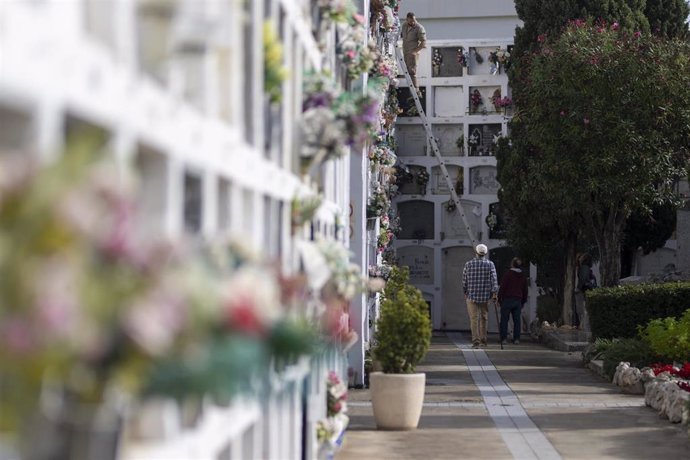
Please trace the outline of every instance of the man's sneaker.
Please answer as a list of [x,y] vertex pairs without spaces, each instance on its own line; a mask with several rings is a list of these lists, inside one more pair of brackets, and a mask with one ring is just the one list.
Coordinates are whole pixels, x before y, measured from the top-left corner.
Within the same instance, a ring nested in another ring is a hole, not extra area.
[[479,345],[483,348],[486,348],[487,346],[487,341],[483,340],[481,341],[481,345]]
[[480,344],[479,342],[475,342],[472,344],[472,348],[475,349],[480,348]]
[[513,343],[515,345],[519,345],[520,343],[520,341],[518,340],[513,340],[512,344]]

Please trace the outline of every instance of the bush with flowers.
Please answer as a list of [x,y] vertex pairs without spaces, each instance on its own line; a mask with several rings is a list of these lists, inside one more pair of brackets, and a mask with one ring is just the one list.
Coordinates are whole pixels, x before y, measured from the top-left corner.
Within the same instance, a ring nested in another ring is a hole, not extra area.
[[305,76],[303,110],[302,119],[300,124],[301,138],[300,156],[301,155],[303,172],[307,172],[313,166],[345,154],[349,147],[361,147],[376,134],[376,125],[379,120],[379,101],[371,94],[352,93],[339,91],[332,76],[327,74],[312,73]]
[[40,395],[47,389],[64,403],[108,407],[113,400],[163,394],[179,398],[209,396],[218,401],[228,401],[239,391],[256,390],[271,362],[281,367],[312,351],[318,340],[316,329],[298,306],[304,304],[304,281],[301,276],[287,277],[247,257],[242,251],[227,245],[194,254],[182,254],[181,246],[143,239],[135,227],[137,212],[130,194],[113,178],[112,167],[93,164],[93,144],[86,142],[69,148],[60,161],[49,167],[37,168],[23,159],[4,158],[0,164],[0,330],[0,371],[3,381],[1,426],[15,430],[27,416],[40,411]]
[[347,387],[340,379],[335,371],[330,371],[326,381],[326,395],[327,417],[323,420],[317,422],[317,440],[320,445],[319,449],[320,453],[319,458],[330,457],[335,451],[337,447],[341,442],[343,434],[349,422],[349,418],[346,414],[347,410],[347,398],[348,392]]
[[457,51],[457,62],[463,67],[468,67],[469,61],[469,52],[464,49],[464,47],[459,47]]
[[434,48],[432,55],[432,65],[433,75],[431,76],[437,77],[440,75],[441,67],[443,63],[443,57],[440,48]]
[[483,99],[479,90],[475,88],[471,93],[470,96],[470,101],[472,112],[476,112],[478,110],[479,106],[483,104]]

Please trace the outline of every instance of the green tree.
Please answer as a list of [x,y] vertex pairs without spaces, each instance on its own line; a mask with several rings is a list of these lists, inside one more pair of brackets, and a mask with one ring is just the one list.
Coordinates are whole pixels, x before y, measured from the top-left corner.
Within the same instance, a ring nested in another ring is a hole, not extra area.
[[687,19],[690,14],[690,6],[686,0],[647,0],[644,13],[648,20],[652,34],[667,38],[680,38],[687,37],[688,33],[688,28]]
[[[538,44],[537,38],[541,35],[550,35],[559,34],[569,20],[592,18],[602,20],[609,23],[618,22],[622,30],[633,32],[638,31],[644,32],[649,31],[649,22],[645,15],[645,0],[515,0],[516,11],[519,17],[523,22],[523,26],[516,28],[515,43],[515,50],[519,58],[522,54],[535,48]],[[648,0],[655,4],[665,0]],[[663,17],[662,13],[654,17]]]
[[[519,111],[513,125],[513,154],[520,158],[537,157],[538,161],[529,161],[527,177],[539,179],[544,200],[552,202],[551,208],[561,206],[557,215],[574,216],[570,224],[580,219],[587,224],[599,249],[603,286],[617,285],[620,273],[620,255],[623,227],[632,211],[650,212],[652,205],[674,202],[673,183],[682,176],[687,163],[690,134],[690,49],[688,44],[676,41],[662,41],[640,33],[628,34],[615,25],[610,27],[577,21],[569,26],[560,36],[547,37],[535,52],[522,58],[524,66],[516,84],[520,89],[516,101]],[[505,195],[513,194],[502,181]]]
[[634,211],[626,221],[623,238],[621,258],[621,277],[626,277],[632,275],[632,266],[636,252],[640,247],[645,255],[664,246],[667,240],[671,237],[676,226],[678,208],[674,202],[668,202],[654,205],[650,212]]

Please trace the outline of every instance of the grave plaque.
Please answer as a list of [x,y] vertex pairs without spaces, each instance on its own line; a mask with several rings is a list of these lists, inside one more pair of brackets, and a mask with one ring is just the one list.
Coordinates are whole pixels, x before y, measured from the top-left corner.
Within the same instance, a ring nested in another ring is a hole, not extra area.
[[400,219],[402,229],[398,239],[410,239],[415,240],[434,239],[435,235],[434,220],[434,203],[423,200],[412,200],[398,203],[398,212]]
[[486,218],[487,226],[489,230],[489,237],[493,239],[503,239],[506,237],[505,216],[501,205],[499,202],[490,204],[489,209],[489,214]]
[[461,156],[461,151],[457,144],[458,139],[463,135],[463,125],[459,124],[436,124],[432,126],[433,135],[436,139],[440,151],[443,156]]
[[[449,195],[450,191],[440,166],[436,166],[432,168],[431,178],[432,184],[431,193],[439,195]],[[447,165],[446,167],[451,178],[453,184],[458,195],[463,195],[463,168],[455,165]]]
[[401,157],[410,156],[424,156],[426,152],[427,139],[423,125],[396,125],[396,141],[397,145],[396,154]]
[[432,48],[432,57],[438,55],[440,62],[435,66],[432,58],[432,77],[461,77],[463,74],[463,68],[458,62],[457,54],[458,52],[458,47],[443,47],[441,48]]
[[461,86],[436,86],[434,89],[434,115],[437,117],[458,117],[463,115],[462,110],[462,103],[463,91]]
[[400,266],[409,266],[410,272],[410,283],[415,285],[422,284],[434,284],[434,253],[432,248],[421,246],[409,246],[396,249],[399,259]]
[[[455,204],[450,200],[442,204],[442,230],[444,233],[444,239],[469,239],[469,235],[466,229],[465,225],[459,212],[452,208]],[[467,200],[461,200],[465,216],[474,235],[478,237],[481,227],[481,217],[482,215],[480,203]]]
[[[489,54],[494,51],[496,51],[496,47],[470,47],[469,50],[469,75],[491,75],[491,67],[492,65],[489,61]],[[476,56],[479,55],[479,58]]]
[[491,195],[497,193],[499,185],[496,179],[496,168],[493,166],[478,166],[470,170],[470,194],[487,194]]
[[494,151],[496,144],[502,133],[502,129],[501,124],[475,124],[469,125],[468,143],[469,156],[490,156],[494,155]]

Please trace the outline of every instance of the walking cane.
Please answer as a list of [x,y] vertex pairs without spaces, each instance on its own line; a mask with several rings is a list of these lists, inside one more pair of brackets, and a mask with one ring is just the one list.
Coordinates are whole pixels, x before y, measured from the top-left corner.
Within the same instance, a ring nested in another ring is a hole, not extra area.
[[499,342],[501,350],[505,349],[504,348],[503,344],[503,340],[501,340],[500,333],[500,322],[499,318],[498,309],[499,304],[497,299],[493,299],[494,303],[496,316],[497,322],[497,326],[499,329]]

